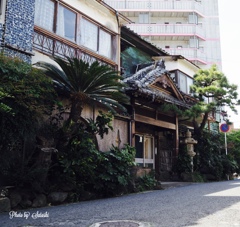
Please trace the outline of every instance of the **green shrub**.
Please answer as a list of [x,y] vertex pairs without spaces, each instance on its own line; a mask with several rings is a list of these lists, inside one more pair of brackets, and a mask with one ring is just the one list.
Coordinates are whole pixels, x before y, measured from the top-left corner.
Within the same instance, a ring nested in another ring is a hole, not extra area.
[[200,174],[202,173],[197,172],[193,172],[192,175],[193,182],[206,182],[206,179]]
[[36,140],[36,136],[40,127],[45,114],[50,114],[55,103],[56,95],[52,85],[52,81],[45,76],[41,71],[22,61],[16,58],[11,58],[1,55],[0,56],[0,120],[1,124],[0,133],[0,178],[5,180],[2,184],[15,186],[32,185],[33,179],[37,179],[42,172],[41,167],[35,165],[36,160],[34,159],[38,153]]
[[138,191],[142,191],[151,190],[155,189],[157,185],[157,180],[155,179],[155,175],[153,171],[149,174],[147,174],[141,177],[139,177],[137,178],[135,183]]
[[97,192],[103,196],[112,196],[117,195],[128,192],[128,186],[131,180],[131,168],[135,165],[134,161],[135,153],[135,149],[127,145],[123,149],[119,149],[116,147],[112,147],[110,151],[101,153],[103,157],[102,161],[99,164],[97,170],[97,176],[95,182],[94,188]]
[[180,147],[178,156],[176,164],[173,169],[173,171],[177,173],[180,177],[181,173],[190,173],[192,169],[191,163],[191,159],[189,155],[187,153],[187,149],[185,145],[181,145]]
[[223,134],[211,133],[206,131],[200,138],[197,138],[198,142],[198,144],[194,147],[196,147],[196,151],[199,155],[195,157],[195,170],[196,170],[202,174],[210,174],[214,176],[216,180],[221,180],[226,179],[226,174],[229,174],[234,172],[237,171],[238,167],[237,161],[233,155],[230,155],[226,156],[225,151],[223,148],[224,141],[223,136]]
[[[86,132],[83,125],[79,127],[78,132],[73,135],[64,149],[60,149],[54,160],[55,165],[52,168],[49,177],[49,181],[57,185],[61,188],[62,186],[62,177],[65,179],[64,184],[74,185],[74,189],[71,200],[82,200],[86,193],[91,194],[93,198],[100,197],[108,197],[117,195],[128,192],[128,186],[131,180],[131,167],[134,166],[135,149],[127,145],[123,149],[119,149],[116,147],[112,147],[110,151],[106,152],[98,151],[92,137],[92,133]],[[57,175],[62,175],[61,180],[58,180]]]

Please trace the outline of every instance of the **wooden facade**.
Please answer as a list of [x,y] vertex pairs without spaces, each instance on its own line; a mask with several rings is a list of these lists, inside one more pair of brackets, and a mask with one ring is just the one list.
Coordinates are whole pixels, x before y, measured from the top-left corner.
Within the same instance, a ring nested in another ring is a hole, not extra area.
[[179,133],[178,116],[172,112],[169,111],[165,112],[162,107],[167,103],[176,105],[180,108],[189,108],[189,105],[180,91],[170,76],[169,72],[165,68],[164,61],[157,61],[150,64],[140,67],[141,69],[131,76],[124,79],[124,83],[128,84],[125,89],[126,93],[131,97],[131,131],[131,139],[130,144],[136,148],[137,152],[135,160],[139,167],[155,169],[156,175],[158,179],[161,179],[162,172],[170,172],[176,160],[179,149]]

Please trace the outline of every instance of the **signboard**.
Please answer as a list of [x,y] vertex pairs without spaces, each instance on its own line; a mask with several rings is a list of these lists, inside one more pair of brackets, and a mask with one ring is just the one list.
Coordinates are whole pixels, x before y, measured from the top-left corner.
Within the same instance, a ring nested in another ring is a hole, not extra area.
[[221,132],[224,132],[225,133],[229,131],[229,125],[228,125],[224,123],[225,124],[221,124],[220,128]]

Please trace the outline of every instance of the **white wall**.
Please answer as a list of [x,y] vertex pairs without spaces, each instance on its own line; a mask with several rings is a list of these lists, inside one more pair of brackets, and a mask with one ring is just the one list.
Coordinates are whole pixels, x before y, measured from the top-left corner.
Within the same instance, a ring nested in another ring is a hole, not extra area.
[[157,60],[164,59],[165,61],[166,70],[170,71],[173,70],[179,70],[186,74],[187,75],[191,77],[199,70],[199,68],[190,62],[185,59],[177,59],[176,61],[171,58],[173,57],[166,57],[163,56],[159,57],[154,57],[154,60]]
[[34,64],[39,61],[42,61],[57,65],[57,63],[48,56],[39,52],[35,51],[32,52],[34,52],[34,56],[32,58],[32,64]]
[[117,33],[118,33],[118,29],[117,20],[116,16],[114,12],[110,12],[107,8],[101,5],[101,4],[94,0],[63,0],[63,2],[65,2],[78,10],[101,24],[111,30]]

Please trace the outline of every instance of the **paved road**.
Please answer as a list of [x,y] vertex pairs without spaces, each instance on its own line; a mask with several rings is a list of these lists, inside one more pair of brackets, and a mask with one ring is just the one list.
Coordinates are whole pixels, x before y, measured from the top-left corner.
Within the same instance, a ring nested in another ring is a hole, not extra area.
[[[93,223],[114,220],[133,220],[138,221],[135,223],[144,222],[146,226],[163,227],[180,227],[184,226],[189,227],[240,227],[240,180],[210,183],[186,185],[179,187],[172,187],[165,190],[159,190],[130,195],[114,198],[82,202],[73,204],[20,211],[17,214],[29,217],[14,217],[14,213],[11,219],[8,213],[0,213],[0,227],[47,226],[56,227],[60,226],[65,227],[90,227]],[[129,226],[138,226],[138,224],[129,224]],[[127,222],[122,226],[128,227]],[[105,224],[105,226],[116,227],[109,225]]]

